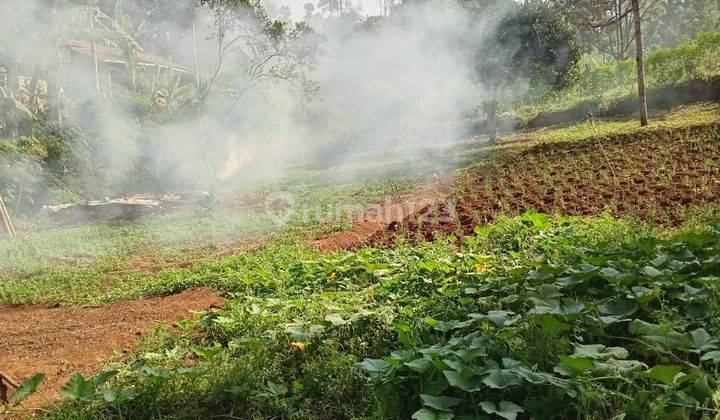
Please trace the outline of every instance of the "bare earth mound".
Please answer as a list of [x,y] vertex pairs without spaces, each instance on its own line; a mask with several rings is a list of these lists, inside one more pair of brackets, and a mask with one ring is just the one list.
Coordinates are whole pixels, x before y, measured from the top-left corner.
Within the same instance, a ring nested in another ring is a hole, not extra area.
[[203,288],[170,296],[142,300],[117,302],[98,308],[71,307],[67,308],[49,308],[40,306],[0,307],[0,369],[19,381],[25,380],[37,373],[46,373],[45,386],[55,391],[66,382],[73,373],[79,371],[87,376],[107,362],[115,352],[129,350],[137,340],[153,326],[165,325],[186,317],[192,311],[204,310],[220,304],[222,300],[211,288]]

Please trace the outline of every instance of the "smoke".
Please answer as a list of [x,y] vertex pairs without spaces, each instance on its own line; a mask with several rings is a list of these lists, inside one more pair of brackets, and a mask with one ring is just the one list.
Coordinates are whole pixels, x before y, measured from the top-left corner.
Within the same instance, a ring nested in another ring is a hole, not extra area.
[[[291,36],[281,41],[256,13],[225,10],[223,15],[207,8],[183,9],[176,14],[182,18],[161,21],[164,37],[148,39],[146,53],[168,58],[184,71],[177,72],[143,62],[141,45],[133,45],[140,23],[112,17],[109,11],[88,28],[91,10],[81,6],[55,6],[50,13],[42,0],[5,0],[0,15],[0,35],[3,39],[2,63],[18,64],[20,73],[40,72],[52,84],[58,78],[64,123],[91,138],[90,152],[101,165],[101,171],[78,176],[97,177],[108,195],[155,190],[231,187],[244,182],[281,176],[289,165],[305,162],[349,163],[360,154],[388,157],[400,156],[407,161],[430,161],[452,141],[468,135],[466,121],[484,99],[485,90],[474,66],[478,44],[493,33],[493,23],[503,10],[481,22],[451,2],[441,0],[402,7],[389,18],[358,25],[326,24],[320,33],[287,26]],[[67,49],[72,40],[95,41],[101,71],[96,74],[92,52],[83,54]],[[112,63],[104,46],[124,54]],[[195,82],[195,66],[201,77],[199,87]],[[432,154],[424,147],[434,145]]]

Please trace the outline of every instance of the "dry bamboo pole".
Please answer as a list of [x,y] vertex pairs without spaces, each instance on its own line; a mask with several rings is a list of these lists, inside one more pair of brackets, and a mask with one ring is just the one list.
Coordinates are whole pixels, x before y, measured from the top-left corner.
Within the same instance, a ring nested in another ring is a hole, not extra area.
[[16,391],[20,386],[17,382],[1,371],[0,372],[0,405],[7,404],[10,402],[9,396],[8,395],[9,387],[13,387]]
[[15,236],[15,232],[13,224],[9,214],[1,196],[0,198],[0,218],[2,218],[4,228],[9,237]]

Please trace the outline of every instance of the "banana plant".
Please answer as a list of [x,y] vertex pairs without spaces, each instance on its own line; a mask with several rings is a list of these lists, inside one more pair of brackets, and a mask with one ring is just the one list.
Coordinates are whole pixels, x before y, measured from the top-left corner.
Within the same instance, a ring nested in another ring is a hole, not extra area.
[[35,115],[23,102],[16,98],[13,92],[5,87],[0,86],[0,133],[7,135],[14,135],[22,124],[31,121],[35,119]]

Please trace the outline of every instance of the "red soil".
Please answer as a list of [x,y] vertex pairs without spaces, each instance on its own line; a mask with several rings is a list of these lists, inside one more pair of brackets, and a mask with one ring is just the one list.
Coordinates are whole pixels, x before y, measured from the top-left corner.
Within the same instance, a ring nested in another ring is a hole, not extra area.
[[352,222],[353,228],[345,231],[328,233],[313,240],[312,246],[320,252],[327,253],[343,250],[354,250],[366,244],[375,237],[385,231],[389,225],[398,223],[405,219],[434,206],[441,202],[449,193],[451,184],[447,179],[423,184],[411,193],[389,198],[383,203],[362,214],[354,216]]
[[18,381],[23,381],[40,372],[47,375],[42,389],[49,389],[51,396],[66,383],[72,373],[79,371],[88,376],[108,362],[116,353],[130,351],[136,341],[152,327],[170,324],[187,316],[193,311],[204,310],[218,305],[223,301],[211,288],[202,288],[191,291],[186,291],[176,295],[142,300],[117,302],[98,308],[71,307],[67,308],[51,308],[40,306],[0,307],[0,369]]
[[590,216],[610,214],[616,217],[633,216],[643,220],[669,225],[677,224],[685,220],[689,208],[696,205],[720,202],[720,131],[711,129],[681,131],[633,139],[590,141],[581,144],[541,145],[470,172],[468,177],[457,180],[453,186],[454,194],[398,221],[394,220],[364,243],[376,246],[392,245],[398,236],[406,236],[413,241],[431,240],[438,234],[454,235],[458,237],[472,234],[475,226],[488,224],[501,215],[512,216],[532,209],[543,213],[576,216]]

